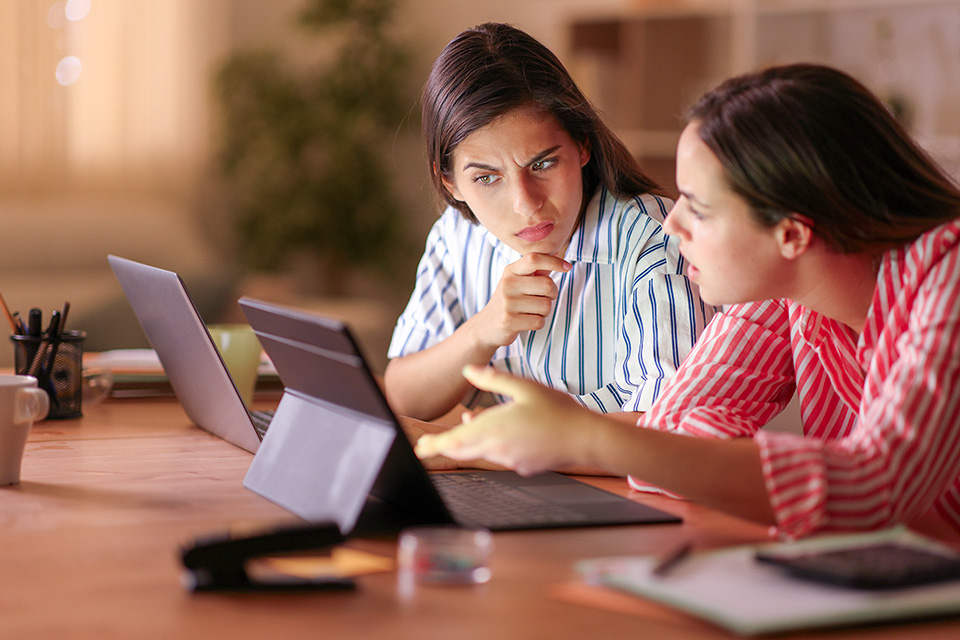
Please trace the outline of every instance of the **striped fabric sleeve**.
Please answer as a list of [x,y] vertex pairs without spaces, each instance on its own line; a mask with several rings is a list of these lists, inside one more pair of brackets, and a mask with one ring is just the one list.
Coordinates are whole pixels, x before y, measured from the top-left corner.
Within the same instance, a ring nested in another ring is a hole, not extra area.
[[867,375],[857,429],[848,437],[825,442],[766,432],[757,435],[766,483],[781,536],[799,537],[821,529],[869,529],[912,520],[935,505],[941,513],[955,508],[960,467],[960,350],[954,348],[960,338],[960,263],[954,250],[928,271],[921,285],[910,291],[909,281],[901,298],[913,296],[908,315],[893,313],[888,316],[885,338],[880,339]]
[[[640,418],[637,426],[692,436],[714,438],[729,438],[753,435],[788,404],[795,387],[789,328],[789,313],[785,301],[768,301],[733,306],[715,315],[692,350],[653,407]],[[630,486],[636,490],[652,492],[661,491],[639,478],[629,477]]]
[[657,403],[640,420],[639,426],[703,437],[727,438],[752,435],[785,407],[793,394],[795,387],[788,313],[785,302],[769,301],[760,303],[733,306],[714,316],[687,359],[667,386]]
[[425,251],[418,266],[414,290],[405,309],[397,321],[388,350],[388,357],[393,358],[424,350],[449,336],[464,320],[461,298],[454,275],[453,258],[444,240],[443,226],[446,221],[441,217],[428,234]]

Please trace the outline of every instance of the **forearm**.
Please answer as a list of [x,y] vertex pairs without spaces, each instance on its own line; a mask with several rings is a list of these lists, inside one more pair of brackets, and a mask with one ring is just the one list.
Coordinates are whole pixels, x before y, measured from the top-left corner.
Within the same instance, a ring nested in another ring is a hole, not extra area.
[[751,439],[717,440],[692,437],[633,427],[610,420],[601,420],[582,432],[589,434],[580,464],[603,468],[616,475],[630,475],[705,505],[765,524],[774,524],[774,517],[765,486],[758,447]]
[[497,347],[481,345],[475,338],[468,321],[449,337],[428,349],[390,360],[384,375],[384,387],[389,402],[395,413],[423,420],[433,420],[449,412],[461,402],[472,387],[462,376],[462,368],[468,364],[488,364]]
[[487,368],[468,368],[463,374],[478,388],[510,397],[512,401],[481,413],[474,419],[444,433],[421,438],[416,449],[421,458],[442,455],[462,460],[481,458],[507,466],[526,476],[550,468],[583,467],[605,470],[614,475],[630,475],[709,506],[767,524],[774,524],[774,514],[767,493],[758,444],[747,438],[724,440],[694,437],[633,426],[587,409],[565,394],[524,379]]
[[[583,464],[573,464],[557,468],[556,471],[567,474],[580,475],[603,476],[622,476],[622,474],[615,473],[606,468],[599,466]],[[634,428],[638,420],[643,414],[642,412],[612,412],[604,415],[613,420],[622,423]]]

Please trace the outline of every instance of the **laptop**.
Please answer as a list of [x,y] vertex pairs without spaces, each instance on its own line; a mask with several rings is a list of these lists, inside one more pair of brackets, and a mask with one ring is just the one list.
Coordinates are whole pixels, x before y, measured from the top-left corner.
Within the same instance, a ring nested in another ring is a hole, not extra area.
[[217,349],[180,276],[176,273],[109,254],[108,260],[150,344],[157,353],[172,388],[188,416],[199,427],[252,453],[257,452],[271,412],[251,412],[245,405]]
[[679,518],[554,472],[525,478],[511,471],[427,472],[417,457],[346,325],[339,320],[243,297],[239,305],[276,368],[285,389],[268,431],[245,477],[243,485],[308,521],[335,521],[343,534],[387,532],[413,524],[452,523],[501,530],[625,524],[680,522]]

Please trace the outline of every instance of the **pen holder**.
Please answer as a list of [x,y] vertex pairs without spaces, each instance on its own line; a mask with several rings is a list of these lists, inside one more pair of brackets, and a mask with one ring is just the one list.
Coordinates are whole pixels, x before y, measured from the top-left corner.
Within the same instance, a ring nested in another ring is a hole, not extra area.
[[82,398],[82,365],[83,343],[86,334],[82,331],[68,331],[58,336],[48,337],[21,335],[11,335],[15,351],[15,373],[22,375],[29,375],[37,378],[39,388],[47,392],[51,402],[47,419],[62,419],[82,416],[81,404]]

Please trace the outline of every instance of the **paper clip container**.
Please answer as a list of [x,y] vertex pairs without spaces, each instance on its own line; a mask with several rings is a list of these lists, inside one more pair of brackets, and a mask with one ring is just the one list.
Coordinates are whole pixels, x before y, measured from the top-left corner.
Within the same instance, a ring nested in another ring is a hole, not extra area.
[[86,334],[82,331],[68,331],[58,336],[48,337],[21,335],[11,335],[15,352],[15,373],[34,376],[38,381],[38,387],[47,391],[50,399],[50,408],[47,419],[62,419],[82,416],[82,366],[83,344]]
[[398,551],[399,579],[407,581],[454,585],[483,584],[491,579],[491,571],[488,564],[493,544],[492,534],[488,529],[439,525],[413,527],[402,530],[399,537]]

